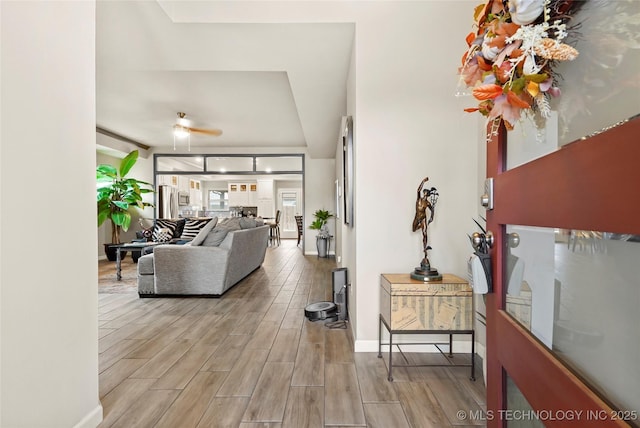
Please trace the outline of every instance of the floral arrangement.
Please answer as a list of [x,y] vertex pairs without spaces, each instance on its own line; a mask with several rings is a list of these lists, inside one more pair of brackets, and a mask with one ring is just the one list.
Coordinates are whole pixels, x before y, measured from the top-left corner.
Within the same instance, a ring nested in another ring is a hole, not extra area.
[[468,112],[478,111],[492,121],[492,134],[496,133],[501,121],[509,131],[520,118],[523,111],[532,115],[537,126],[542,127],[551,110],[548,98],[560,96],[560,90],[556,85],[552,68],[555,61],[574,60],[578,55],[578,51],[562,41],[568,36],[567,26],[574,4],[572,0],[490,0],[476,7],[474,17],[479,31],[470,33],[466,39],[469,47],[462,59],[462,65],[459,69],[461,83],[472,89],[472,94],[479,102],[478,107],[464,109]]

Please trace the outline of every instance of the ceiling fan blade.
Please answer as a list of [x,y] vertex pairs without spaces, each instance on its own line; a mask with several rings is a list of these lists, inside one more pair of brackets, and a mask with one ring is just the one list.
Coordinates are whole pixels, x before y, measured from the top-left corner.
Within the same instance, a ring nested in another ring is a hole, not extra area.
[[222,130],[216,129],[211,129],[197,128],[189,127],[188,129],[193,133],[197,133],[214,136],[219,136],[222,134]]

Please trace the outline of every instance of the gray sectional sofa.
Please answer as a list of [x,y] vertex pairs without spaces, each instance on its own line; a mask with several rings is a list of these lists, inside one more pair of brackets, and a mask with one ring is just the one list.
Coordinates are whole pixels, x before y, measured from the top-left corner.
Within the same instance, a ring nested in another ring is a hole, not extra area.
[[142,297],[189,295],[206,296],[219,296],[259,267],[264,260],[268,241],[269,226],[257,225],[246,220],[241,222],[231,218],[229,222],[219,224],[209,231],[205,230],[206,235],[194,238],[194,242],[183,245],[161,245],[154,247],[153,253],[140,257],[138,261],[138,294]]

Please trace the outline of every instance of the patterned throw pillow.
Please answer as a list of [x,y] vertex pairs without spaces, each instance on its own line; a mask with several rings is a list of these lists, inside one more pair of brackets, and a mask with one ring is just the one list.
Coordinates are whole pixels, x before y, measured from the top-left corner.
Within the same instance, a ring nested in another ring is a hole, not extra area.
[[[157,242],[166,242],[172,239],[175,235],[176,229],[178,224],[176,220],[161,219],[157,219],[153,230],[152,237],[153,241]],[[168,240],[162,241],[159,239],[159,235],[162,229],[169,229],[171,234]]]
[[187,219],[184,226],[180,239],[191,240],[195,238],[202,228],[212,219],[209,218],[205,219]]
[[184,228],[186,220],[185,218],[181,218],[177,220],[175,220],[176,224],[176,228],[174,231],[173,238],[180,238]]
[[173,235],[173,231],[169,228],[161,228],[156,235],[155,241],[158,242],[168,242],[172,239]]

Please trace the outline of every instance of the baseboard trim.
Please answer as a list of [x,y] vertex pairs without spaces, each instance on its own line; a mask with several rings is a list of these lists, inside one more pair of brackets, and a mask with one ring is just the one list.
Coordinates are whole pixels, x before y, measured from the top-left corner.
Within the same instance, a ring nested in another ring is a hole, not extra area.
[[98,426],[103,420],[103,407],[99,402],[98,406],[91,411],[80,420],[73,428],[94,428]]

